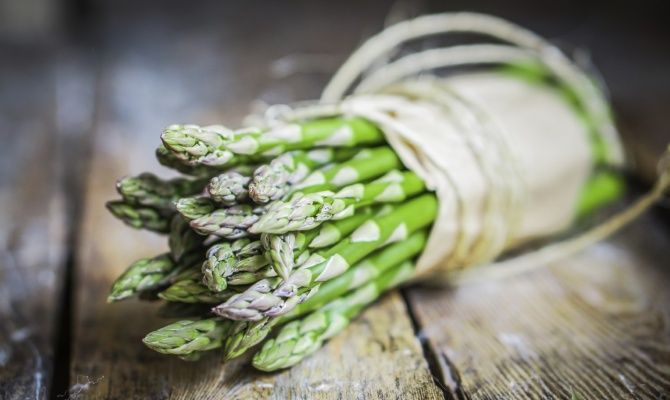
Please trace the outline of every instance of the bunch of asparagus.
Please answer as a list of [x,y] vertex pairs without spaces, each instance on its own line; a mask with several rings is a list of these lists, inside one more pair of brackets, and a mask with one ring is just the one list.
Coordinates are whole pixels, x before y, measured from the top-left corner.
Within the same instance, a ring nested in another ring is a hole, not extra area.
[[416,259],[426,243],[428,230],[437,213],[437,201],[415,174],[404,169],[394,151],[387,146],[378,127],[361,118],[336,117],[285,124],[268,129],[229,130],[221,126],[172,125],[164,131],[156,155],[160,163],[191,177],[164,180],[147,173],[119,180],[117,188],[122,200],[108,202],[109,211],[128,225],[167,234],[169,252],[136,261],[115,281],[108,298],[110,302],[134,297],[165,300],[160,314],[183,319],[148,334],[143,343],[156,351],[193,360],[206,351],[222,348],[227,359],[236,358],[268,338],[253,358],[253,365],[260,370],[271,371],[292,366],[319,348],[328,339],[343,329],[361,310],[385,292],[412,277]]

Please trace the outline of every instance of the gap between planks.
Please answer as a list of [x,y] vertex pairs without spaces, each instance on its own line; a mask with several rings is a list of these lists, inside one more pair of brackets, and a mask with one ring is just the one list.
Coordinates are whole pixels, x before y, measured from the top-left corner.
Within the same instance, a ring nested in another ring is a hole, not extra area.
[[63,169],[60,183],[65,190],[65,223],[66,227],[63,287],[61,295],[57,300],[60,312],[56,321],[54,343],[55,354],[50,399],[62,399],[68,396],[70,385],[70,367],[73,317],[74,313],[74,274],[76,267],[76,258],[80,237],[87,173],[91,160],[92,139],[90,133],[94,128],[100,93],[98,78],[100,67],[98,63],[93,63],[91,59],[82,55],[78,46],[69,50],[67,60],[61,59],[58,64],[60,69],[57,74],[57,86],[61,92],[58,98],[58,106],[67,110],[82,104],[91,104],[88,115],[80,115],[74,119],[62,115],[58,116],[62,150],[60,153],[63,159],[60,163]]

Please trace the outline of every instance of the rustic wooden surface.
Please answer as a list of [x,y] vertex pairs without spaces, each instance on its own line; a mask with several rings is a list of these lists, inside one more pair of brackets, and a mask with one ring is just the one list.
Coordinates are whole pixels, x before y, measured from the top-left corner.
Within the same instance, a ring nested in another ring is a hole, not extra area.
[[[36,54],[22,54],[12,64],[5,59],[0,60],[0,121],[4,146],[14,149],[12,157],[0,157],[0,208],[4,211],[0,217],[1,254],[0,265],[0,363],[0,393],[12,393],[17,398],[41,397],[47,395],[53,362],[54,324],[58,317],[57,299],[61,289],[65,240],[62,212],[64,205],[57,164],[59,158],[57,138],[50,134],[54,129],[53,91],[45,90],[40,94],[39,87],[49,87],[48,66],[43,64],[47,58]],[[31,185],[21,185],[21,181],[30,181]],[[22,68],[15,68],[20,63]]]
[[[566,261],[508,280],[446,290],[412,287],[387,295],[326,347],[295,368],[278,374],[257,373],[241,361],[224,365],[216,353],[192,365],[153,353],[140,344],[141,336],[166,322],[153,315],[157,305],[132,301],[107,306],[105,299],[110,282],[134,259],[163,251],[165,239],[150,233],[133,231],[109,216],[102,204],[115,196],[113,185],[118,176],[149,170],[165,175],[171,173],[145,157],[156,146],[161,127],[175,121],[237,124],[255,98],[271,104],[315,97],[338,63],[367,36],[379,30],[392,7],[385,1],[318,4],[251,1],[235,7],[208,0],[195,9],[183,2],[167,1],[159,10],[141,1],[77,1],[69,3],[84,22],[42,47],[0,43],[0,134],[4,144],[0,160],[0,322],[0,399],[47,398],[210,398],[570,398],[663,398],[670,390],[670,293],[667,251],[670,247],[670,228],[657,211],[616,237]],[[660,78],[670,64],[670,53],[658,50],[661,18],[653,7],[638,7],[632,15],[627,9],[588,7],[574,2],[580,14],[563,5],[513,7],[503,3],[468,7],[509,17],[559,41],[588,46],[608,83],[641,177],[648,180],[653,176],[653,160],[669,138],[663,105],[670,101],[670,80]],[[440,1],[395,3],[390,20],[446,8]]]
[[456,397],[489,398],[659,398],[670,392],[670,338],[666,326],[670,312],[670,272],[667,268],[668,229],[648,217],[610,240],[593,246],[583,253],[545,269],[504,280],[455,288],[448,292],[423,288],[408,289],[409,301],[421,328],[420,336],[426,341],[444,382]]
[[86,140],[84,134],[91,121],[93,107],[85,103],[91,101],[94,69],[84,57],[70,54],[63,48],[66,59],[54,54],[52,45],[43,45],[26,50],[14,47],[2,47],[4,57],[0,57],[0,128],[3,144],[0,162],[0,285],[0,399],[44,398],[49,395],[54,374],[59,375],[55,360],[63,357],[69,337],[64,336],[62,327],[68,312],[62,309],[65,299],[76,229],[70,222],[76,218],[80,205],[80,169],[87,158],[84,152]]

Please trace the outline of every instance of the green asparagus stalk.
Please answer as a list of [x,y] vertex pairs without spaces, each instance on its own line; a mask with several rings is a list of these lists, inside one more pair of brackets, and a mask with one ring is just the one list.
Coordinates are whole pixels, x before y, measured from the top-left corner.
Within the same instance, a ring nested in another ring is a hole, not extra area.
[[162,214],[154,208],[138,206],[133,205],[121,200],[122,201],[110,201],[106,203],[106,206],[111,213],[126,224],[137,229],[145,229],[160,233],[168,233],[170,222],[168,217]]
[[294,231],[313,229],[327,220],[345,218],[354,214],[356,208],[371,204],[395,202],[400,202],[425,190],[424,182],[412,172],[403,172],[393,171],[378,180],[368,184],[355,184],[345,187],[336,193],[325,191],[306,194],[298,192],[287,202],[277,201],[269,205],[260,219],[248,229],[253,233],[272,233],[279,234]]
[[212,246],[207,252],[206,259],[202,266],[203,283],[212,291],[217,292],[225,290],[229,284],[228,279],[238,274],[243,273],[254,273],[270,265],[269,261],[265,256],[263,248],[259,240],[251,242],[249,239],[239,239],[231,243],[223,242]]
[[320,348],[326,340],[340,332],[350,323],[351,319],[358,315],[364,307],[370,304],[390,288],[411,278],[414,271],[414,265],[410,262],[405,262],[398,267],[386,273],[379,278],[356,290],[344,297],[330,303],[325,307],[310,314],[306,317],[289,323],[282,328],[276,337],[267,341],[259,352],[254,355],[252,363],[255,368],[264,371],[273,371],[289,367],[297,363]]
[[110,293],[108,297],[108,302],[112,302],[122,300],[136,295],[151,299],[155,298],[155,292],[168,286],[173,278],[177,276],[189,267],[200,260],[201,256],[196,253],[190,253],[183,256],[181,260],[175,262],[174,258],[168,252],[151,258],[144,258],[136,261],[128,267],[124,273],[113,283]]
[[273,270],[284,279],[286,279],[296,263],[294,259],[295,254],[294,249],[300,245],[296,243],[296,236],[288,234],[286,235],[273,235],[263,234],[261,237],[261,241],[267,250],[267,257],[271,262]]
[[304,232],[292,232],[280,235],[270,234],[261,234],[261,241],[276,273],[283,278],[286,279],[296,264],[298,264],[298,258],[305,254],[305,250],[309,247],[314,248],[321,248],[333,245],[352,232],[373,215],[374,210],[368,206],[359,210],[351,217],[340,220],[325,223],[316,229]]
[[387,215],[373,218],[362,225],[348,237],[326,251],[316,253],[300,268],[293,271],[287,280],[282,281],[276,289],[263,292],[255,290],[234,295],[213,310],[216,314],[235,320],[260,320],[264,316],[275,317],[286,313],[318,291],[320,283],[327,281],[347,271],[351,265],[359,261],[375,250],[391,243],[407,239],[408,235],[431,224],[437,214],[437,202],[434,194],[425,194],[403,204]]
[[[319,226],[319,229],[315,230],[316,236],[306,242],[308,248],[315,249],[320,249],[332,246],[350,234],[363,223],[374,216],[380,217],[388,214],[396,208],[396,204],[391,203],[373,207],[358,207],[353,217],[338,220],[325,222]],[[300,235],[308,235],[310,231],[305,232],[292,232],[288,234],[294,234],[300,237]]]
[[213,304],[220,303],[235,294],[239,293],[237,289],[228,288],[228,290],[220,292],[212,292],[201,282],[202,278],[199,268],[190,268],[174,278],[174,282],[164,290],[159,293],[157,296],[167,301],[189,303],[208,303]]
[[265,132],[248,130],[234,132],[220,126],[200,127],[196,125],[172,125],[163,132],[161,138],[166,148],[173,152],[175,157],[191,165],[201,164],[215,166],[230,165],[234,159],[243,160],[243,163],[263,157],[275,156],[291,150],[309,149],[313,147],[354,147],[361,144],[371,144],[380,143],[383,139],[383,135],[376,126],[360,118],[332,118],[307,121],[300,124],[290,124],[277,127]]
[[144,344],[156,351],[164,354],[181,355],[183,356],[220,347],[222,338],[226,336],[227,331],[231,325],[230,321],[221,320],[220,318],[210,318],[199,320],[184,320],[173,323],[150,333],[143,340]]
[[224,149],[220,149],[224,144],[233,140],[235,133],[231,130],[220,125],[200,126],[191,124],[183,125],[176,124],[170,126],[165,129],[161,136],[162,141],[165,147],[172,152],[175,157],[185,163],[192,165],[201,164],[211,166],[222,166],[232,159],[232,154]]
[[300,182],[312,171],[316,168],[331,162],[336,162],[348,159],[354,156],[359,150],[350,148],[339,149],[329,148],[322,148],[309,151],[298,150],[283,154],[274,159],[268,164],[260,166],[254,173],[252,181],[249,187],[249,193],[252,200],[259,204],[264,204],[270,201],[280,199],[289,192],[291,186]]
[[119,301],[133,296],[139,292],[157,288],[167,275],[175,269],[176,265],[169,254],[162,254],[152,258],[143,258],[134,262],[127,269],[113,284],[109,295],[106,301],[111,302]]
[[403,262],[411,259],[418,255],[424,247],[427,239],[427,231],[420,231],[411,235],[407,240],[395,243],[374,253],[360,262],[343,274],[324,283],[314,295],[302,303],[298,304],[291,312],[276,318],[263,318],[258,321],[235,321],[225,342],[225,355],[228,360],[240,356],[250,348],[261,342],[270,332],[274,327],[292,320],[308,312],[315,310],[349,292],[377,278],[388,270]]
[[174,203],[178,198],[195,194],[202,191],[207,181],[200,179],[194,180],[179,178],[168,180],[163,180],[150,173],[143,173],[134,177],[125,177],[117,182],[117,190],[126,202],[133,205],[150,207],[159,210],[165,214],[171,214],[175,212],[175,208]]
[[208,215],[216,210],[216,205],[210,198],[203,196],[193,196],[191,197],[184,197],[176,201],[175,205],[177,210],[182,216],[188,220],[196,219]]
[[185,255],[194,253],[202,249],[205,239],[203,236],[196,233],[191,229],[188,221],[177,213],[172,219],[168,239],[168,244],[172,258],[176,261],[180,261]]
[[366,181],[377,177],[396,169],[402,168],[402,163],[392,149],[387,146],[383,146],[375,148],[360,150],[356,156],[345,162],[339,163],[313,172],[294,187],[294,191],[309,192],[337,189],[354,183]]
[[206,260],[203,264],[201,271],[202,273],[202,281],[212,292],[219,292],[225,290],[228,286],[224,276],[224,272],[232,267],[237,260],[232,244],[224,242],[213,246],[207,251]]
[[212,200],[223,205],[230,206],[241,203],[249,197],[249,183],[251,178],[235,171],[231,171],[219,175],[211,179],[207,187],[207,190]]
[[196,177],[211,177],[221,170],[205,165],[188,165],[178,158],[162,144],[157,147],[155,154],[156,158],[161,165],[178,171],[184,174]]
[[591,176],[583,187],[579,198],[576,205],[576,215],[579,220],[595,213],[593,212],[621,198],[625,190],[625,183],[622,174],[618,172],[603,170],[593,172]]
[[237,286],[249,285],[259,281],[266,278],[273,278],[277,276],[276,272],[268,264],[266,266],[256,271],[241,271],[234,274],[227,278],[228,285]]
[[275,301],[272,292],[282,281],[280,277],[261,279],[239,294],[233,295],[234,301],[229,302],[227,301],[215,307],[212,311],[219,315],[230,319],[251,321],[254,320],[259,320],[263,317],[256,308],[264,308],[264,300],[267,296],[271,301]]
[[218,209],[208,214],[192,220],[190,223],[191,228],[201,235],[213,235],[228,239],[235,239],[245,237],[249,235],[248,228],[255,223],[259,218],[259,214],[264,210],[260,208],[254,208],[249,205],[238,205],[223,209]]

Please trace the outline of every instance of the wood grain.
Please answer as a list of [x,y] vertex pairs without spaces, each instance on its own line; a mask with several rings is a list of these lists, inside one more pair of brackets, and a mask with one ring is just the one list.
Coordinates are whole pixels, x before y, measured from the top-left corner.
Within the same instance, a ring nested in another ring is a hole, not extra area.
[[[394,293],[368,310],[340,335],[328,343],[325,347],[290,370],[273,374],[261,373],[250,367],[248,357],[224,365],[220,353],[216,352],[195,363],[190,363],[154,353],[140,345],[138,341],[144,330],[164,323],[149,315],[138,313],[152,311],[140,308],[136,315],[128,311],[120,318],[133,326],[118,338],[118,343],[106,342],[105,350],[96,354],[87,353],[87,362],[77,364],[78,379],[71,393],[85,398],[102,399],[150,398],[191,399],[284,399],[288,398],[309,399],[337,399],[341,398],[388,399],[401,397],[423,399],[443,399],[442,393],[434,383],[413,332],[402,300]],[[97,326],[103,325],[109,330],[122,328],[122,321],[96,322]],[[106,318],[110,313],[101,311]]]
[[442,378],[456,397],[479,399],[506,398],[514,399],[531,398],[609,398],[658,399],[670,392],[670,333],[667,329],[670,313],[670,293],[667,289],[670,279],[667,254],[670,243],[667,230],[648,216],[612,240],[593,246],[578,256],[544,269],[501,281],[461,287],[448,291],[414,288],[408,290],[409,301],[421,327],[421,334],[441,371]]
[[60,313],[59,307],[65,246],[65,229],[63,217],[64,201],[59,165],[59,141],[55,127],[53,82],[50,75],[52,66],[43,54],[12,52],[12,62],[7,58],[0,58],[0,129],[4,149],[0,164],[0,399],[45,398],[48,394],[53,366],[55,325]]
[[83,170],[87,161],[87,134],[93,117],[95,98],[95,68],[90,58],[68,47],[52,43],[42,46],[34,46],[29,49],[0,45],[0,129],[3,143],[0,169],[0,322],[0,398],[44,398],[50,394],[54,379],[59,380],[61,370],[53,367],[60,362],[67,362],[67,346],[58,347],[68,341],[68,311],[60,308],[67,303],[65,289],[67,284],[72,242],[76,235]]

